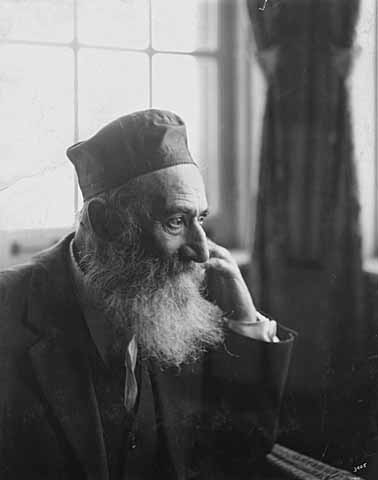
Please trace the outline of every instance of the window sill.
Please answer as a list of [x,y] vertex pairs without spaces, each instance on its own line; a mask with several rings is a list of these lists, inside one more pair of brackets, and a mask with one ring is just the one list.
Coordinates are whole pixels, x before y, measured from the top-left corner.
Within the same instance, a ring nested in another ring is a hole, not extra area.
[[363,266],[363,270],[369,291],[376,297],[378,286],[378,257],[370,257],[365,260]]
[[247,268],[251,261],[251,255],[248,249],[230,249],[229,251],[238,264],[239,268]]
[[365,260],[363,266],[363,271],[367,274],[376,277],[378,277],[378,257],[372,257]]

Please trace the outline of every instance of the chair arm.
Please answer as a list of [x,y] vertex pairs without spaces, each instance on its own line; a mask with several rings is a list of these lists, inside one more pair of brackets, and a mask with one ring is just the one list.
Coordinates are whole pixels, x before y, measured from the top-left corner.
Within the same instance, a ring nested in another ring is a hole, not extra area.
[[314,459],[310,457],[292,450],[279,444],[275,444],[271,452],[267,456],[267,462],[274,470],[282,475],[277,478],[283,478],[301,480],[363,480],[360,478],[347,471],[336,468]]

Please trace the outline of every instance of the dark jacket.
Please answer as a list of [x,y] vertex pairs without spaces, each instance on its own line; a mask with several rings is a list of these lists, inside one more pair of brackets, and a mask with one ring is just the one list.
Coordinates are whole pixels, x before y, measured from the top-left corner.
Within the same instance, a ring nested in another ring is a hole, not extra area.
[[[109,460],[105,446],[101,416],[88,359],[90,336],[74,294],[70,276],[68,247],[71,236],[37,257],[32,262],[0,274],[0,479],[109,479]],[[288,368],[293,336],[285,330],[280,330],[281,343],[263,343],[228,332],[224,346],[207,353],[201,361],[181,369],[161,369],[152,362],[140,362],[140,392],[134,424],[125,442],[125,478],[203,479],[244,478],[256,471],[258,464],[274,444],[278,412]]]

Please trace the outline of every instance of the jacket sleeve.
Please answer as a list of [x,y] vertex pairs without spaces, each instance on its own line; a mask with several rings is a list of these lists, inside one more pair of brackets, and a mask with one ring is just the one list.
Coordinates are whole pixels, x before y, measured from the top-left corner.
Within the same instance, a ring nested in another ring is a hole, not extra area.
[[206,418],[201,447],[202,451],[211,451],[213,460],[222,472],[229,478],[243,478],[256,472],[256,466],[272,448],[276,437],[280,405],[286,380],[295,333],[279,326],[278,335],[281,340],[279,343],[269,343],[248,338],[231,331],[227,332],[224,345],[209,355],[206,371],[205,389],[206,395]]

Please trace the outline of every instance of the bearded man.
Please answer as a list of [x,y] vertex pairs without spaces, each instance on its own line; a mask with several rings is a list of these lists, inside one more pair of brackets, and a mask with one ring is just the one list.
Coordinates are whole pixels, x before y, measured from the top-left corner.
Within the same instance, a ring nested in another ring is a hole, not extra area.
[[294,335],[258,313],[236,263],[225,249],[207,239],[202,225],[209,210],[201,175],[188,150],[184,122],[172,112],[149,110],[124,116],[109,124],[88,140],[71,146],[66,152],[76,170],[84,201],[76,232],[27,264],[2,273],[0,280],[0,423],[0,478],[5,479],[188,479],[251,478],[274,443],[279,409]]

